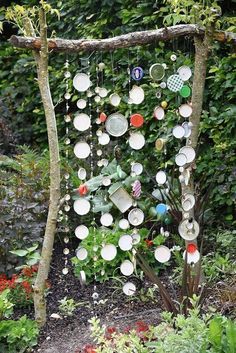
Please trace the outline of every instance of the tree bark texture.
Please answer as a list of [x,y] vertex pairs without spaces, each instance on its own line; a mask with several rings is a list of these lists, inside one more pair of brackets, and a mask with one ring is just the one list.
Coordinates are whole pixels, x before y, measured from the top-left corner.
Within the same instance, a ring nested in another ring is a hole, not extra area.
[[[55,112],[50,90],[48,70],[48,56],[47,33],[46,16],[44,11],[41,7],[39,15],[41,42],[42,44],[40,52],[34,52],[34,56],[37,66],[38,83],[44,108],[47,127],[48,138],[50,159],[50,196],[48,213],[46,226],[40,260],[36,279],[34,285],[34,298],[35,318],[39,325],[42,326],[46,323],[46,312],[45,289],[45,285],[48,278],[56,228],[57,218],[59,208],[60,194],[60,167],[59,148]],[[29,24],[28,27],[30,31]]]
[[[155,30],[141,31],[118,36],[113,38],[101,39],[90,39],[71,40],[56,38],[48,39],[48,47],[50,51],[72,52],[104,50],[114,50],[120,48],[128,48],[134,46],[149,44],[158,41],[167,41],[182,36],[195,36],[204,37],[205,29],[193,24],[182,24]],[[10,43],[15,47],[40,50],[42,43],[40,37],[23,37],[14,35],[10,39]],[[236,44],[236,34],[231,32],[215,31],[213,34],[213,38],[218,41]]]

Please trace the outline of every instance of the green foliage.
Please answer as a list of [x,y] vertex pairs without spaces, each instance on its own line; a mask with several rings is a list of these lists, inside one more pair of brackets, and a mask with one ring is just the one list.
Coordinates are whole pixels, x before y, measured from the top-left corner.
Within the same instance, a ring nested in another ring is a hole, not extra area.
[[58,301],[60,303],[59,308],[60,311],[63,315],[68,316],[72,316],[78,305],[73,298],[69,298],[65,297],[64,298]]
[[25,249],[11,250],[10,253],[20,257],[24,257],[25,258],[24,261],[25,264],[15,269],[20,269],[25,267],[26,266],[31,266],[35,265],[39,262],[40,258],[40,253],[37,251],[36,251],[38,247],[38,244],[34,244],[33,246]]
[[13,311],[14,304],[9,300],[9,295],[10,291],[11,290],[7,289],[0,293],[0,321],[4,318],[8,318],[12,315]]
[[208,334],[210,344],[212,345],[212,352],[217,353],[235,353],[236,351],[236,323],[230,320],[220,316],[217,316],[211,320],[209,324],[209,336]]
[[20,353],[26,352],[27,349],[31,348],[37,344],[37,339],[39,332],[36,322],[28,319],[24,316],[17,321],[11,320],[4,320],[0,321],[0,351],[6,353],[16,353],[22,352]]

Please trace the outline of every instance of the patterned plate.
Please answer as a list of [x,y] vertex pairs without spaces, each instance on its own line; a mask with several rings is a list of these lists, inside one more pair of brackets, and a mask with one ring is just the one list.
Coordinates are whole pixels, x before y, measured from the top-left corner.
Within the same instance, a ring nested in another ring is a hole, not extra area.
[[180,91],[183,85],[183,80],[179,77],[181,76],[174,74],[176,75],[172,75],[168,78],[167,82],[167,86],[169,90],[173,92],[177,92]]

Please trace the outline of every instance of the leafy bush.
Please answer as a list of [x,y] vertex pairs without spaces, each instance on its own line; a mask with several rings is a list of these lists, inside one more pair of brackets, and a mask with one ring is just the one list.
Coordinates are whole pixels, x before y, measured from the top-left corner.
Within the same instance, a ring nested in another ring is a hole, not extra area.
[[62,314],[66,316],[72,316],[78,305],[73,298],[69,298],[65,297],[63,299],[59,300],[59,309]]
[[30,320],[23,316],[18,321],[10,320],[4,320],[0,321],[0,351],[6,353],[17,353],[21,352],[21,353],[25,352],[29,348],[31,348],[37,344],[37,339],[39,332],[38,326],[35,321]]
[[[179,315],[173,317],[167,312],[162,314],[163,322],[156,326],[149,326],[144,323],[136,325],[136,327],[125,329],[123,332],[115,328],[107,328],[104,326],[100,327],[100,321],[96,319],[91,320],[92,335],[97,346],[92,345],[88,348],[93,349],[92,352],[97,353],[135,352],[144,353],[154,352],[157,353],[224,353],[235,353],[236,349],[236,323],[220,315],[212,316],[211,314],[200,318],[198,309],[194,308],[189,311],[189,316]],[[84,352],[91,352],[86,347],[85,345]]]
[[9,257],[9,251],[30,246],[36,242],[41,242],[46,220],[48,193],[48,186],[49,182],[48,175],[48,153],[39,154],[25,147],[22,154],[15,157],[15,159],[2,156],[0,160],[0,177],[1,181],[0,196],[0,208],[1,212],[0,221],[1,233],[0,256],[0,273],[12,273],[15,266],[22,265],[22,259],[12,254]]
[[5,291],[0,292],[0,320],[2,320],[4,318],[8,318],[12,315],[13,311],[13,308],[14,304],[9,300],[9,296],[10,290],[8,289],[3,290]]

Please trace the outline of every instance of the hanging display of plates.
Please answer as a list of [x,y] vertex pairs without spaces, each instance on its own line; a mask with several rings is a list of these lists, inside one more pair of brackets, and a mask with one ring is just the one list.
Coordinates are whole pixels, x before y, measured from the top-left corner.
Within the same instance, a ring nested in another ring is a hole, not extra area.
[[137,113],[132,115],[131,114],[130,120],[130,124],[131,126],[136,127],[138,128],[142,126],[144,122],[144,119],[142,115]]
[[76,255],[78,259],[82,261],[86,259],[88,255],[88,251],[83,247],[79,247],[76,251]]
[[179,108],[179,113],[182,117],[186,118],[190,117],[192,113],[192,109],[191,105],[187,104],[182,104]]
[[110,95],[109,98],[110,104],[116,107],[119,106],[121,100],[120,96],[116,93],[114,93]]
[[75,234],[77,238],[82,240],[86,238],[87,238],[87,237],[89,234],[89,229],[84,225],[79,225],[75,230]]
[[102,248],[101,252],[101,256],[104,260],[108,261],[112,261],[116,256],[117,254],[117,249],[115,245],[111,244],[107,244]]
[[138,208],[135,208],[131,210],[128,215],[128,219],[129,223],[133,225],[134,226],[138,226],[143,223],[144,219],[144,214],[142,210]]
[[120,268],[121,273],[126,276],[129,276],[133,274],[134,270],[134,266],[132,262],[128,260],[124,260],[121,265]]
[[73,80],[73,85],[76,90],[80,92],[84,92],[87,91],[91,84],[91,82],[89,76],[84,73],[77,73]]
[[154,117],[158,120],[163,120],[165,116],[165,112],[163,108],[160,106],[159,106],[155,108],[154,111]]
[[180,77],[179,75],[173,74],[175,75],[171,75],[167,80],[167,86],[169,90],[173,92],[177,92],[180,91],[183,85],[183,81]]
[[102,215],[100,219],[100,223],[104,226],[108,227],[112,225],[113,221],[113,217],[110,213],[106,213]]
[[131,103],[136,104],[141,104],[143,101],[145,96],[144,91],[140,86],[138,86],[134,85],[129,93],[129,96]]
[[78,105],[76,106],[80,109],[84,109],[85,108],[87,104],[86,100],[82,99],[79,99],[76,104]]
[[[187,251],[187,263],[190,264],[192,263],[195,264],[198,262],[199,262],[200,258],[200,252],[197,250],[194,251],[196,252],[190,253]],[[186,255],[186,249],[183,254],[183,258],[185,261]]]
[[166,183],[167,179],[166,173],[164,171],[161,171],[157,172],[156,176],[156,180],[159,185],[162,185]]
[[132,70],[131,75],[132,79],[136,81],[140,81],[143,77],[144,76],[144,72],[142,68],[140,67],[134,67]]
[[111,200],[120,211],[120,212],[124,213],[131,207],[133,203],[133,199],[131,197],[125,189],[121,187],[120,187],[116,189],[109,197]]
[[123,220],[122,218],[119,222],[119,228],[123,230],[127,230],[130,226],[128,220],[123,218]]
[[131,236],[129,235],[124,235],[120,237],[118,244],[121,250],[126,251],[128,251],[132,249],[133,244],[133,240]]
[[191,94],[191,90],[189,86],[185,85],[183,85],[183,86],[180,91],[181,92],[179,92],[182,97],[185,98],[189,97]]
[[195,239],[196,239],[199,234],[199,230],[200,231],[198,223],[194,220],[191,222],[187,219],[185,220],[183,220],[179,225],[178,230],[180,235],[184,240],[191,241]]
[[169,248],[163,245],[159,246],[155,249],[154,255],[156,260],[161,263],[164,263],[169,261],[171,256],[171,253]]
[[134,150],[138,150],[142,149],[145,144],[145,139],[143,135],[139,132],[134,132],[136,133],[131,133],[131,134],[128,141],[131,148],[136,149]]
[[150,67],[149,72],[150,77],[155,81],[159,81],[162,80],[165,75],[165,70],[162,64],[157,63],[155,64],[154,64]]
[[103,133],[98,137],[98,141],[100,145],[105,145],[109,144],[110,140],[110,138],[108,134],[107,133]]
[[80,159],[84,159],[88,157],[90,155],[91,151],[89,144],[83,141],[81,141],[77,143],[76,144],[74,147],[74,153],[76,157]]
[[83,198],[82,198],[75,200],[73,206],[75,212],[79,215],[84,215],[89,213],[91,206],[89,201]]
[[172,133],[174,137],[179,139],[183,138],[185,134],[185,130],[184,127],[183,127],[180,125],[176,125],[173,129]]
[[182,80],[182,81],[186,81],[190,79],[192,75],[192,71],[191,71],[190,67],[184,65],[184,66],[179,67],[177,71],[179,75]]
[[116,113],[109,115],[105,123],[105,126],[107,131],[111,136],[118,137],[122,136],[127,131],[128,127],[128,122],[126,118],[121,114],[119,113]]
[[186,156],[187,162],[188,163],[189,163],[193,162],[196,156],[195,150],[191,147],[189,146],[186,146],[182,147],[179,151],[180,154],[184,154]]
[[136,291],[136,287],[134,283],[130,282],[128,282],[123,286],[123,290],[124,294],[126,294],[128,296],[134,295]]
[[187,162],[187,158],[185,154],[183,153],[178,153],[175,157],[175,162],[178,166],[182,167],[180,166],[184,166]]
[[81,180],[85,180],[86,178],[87,173],[85,169],[86,168],[79,168],[78,173],[78,178]]
[[76,130],[77,129],[79,131],[85,131],[89,128],[91,124],[91,120],[89,116],[87,114],[81,113],[77,115],[76,115],[73,121],[73,124]]
[[131,172],[135,174],[136,175],[141,175],[143,171],[143,167],[141,163],[133,162],[131,165]]

